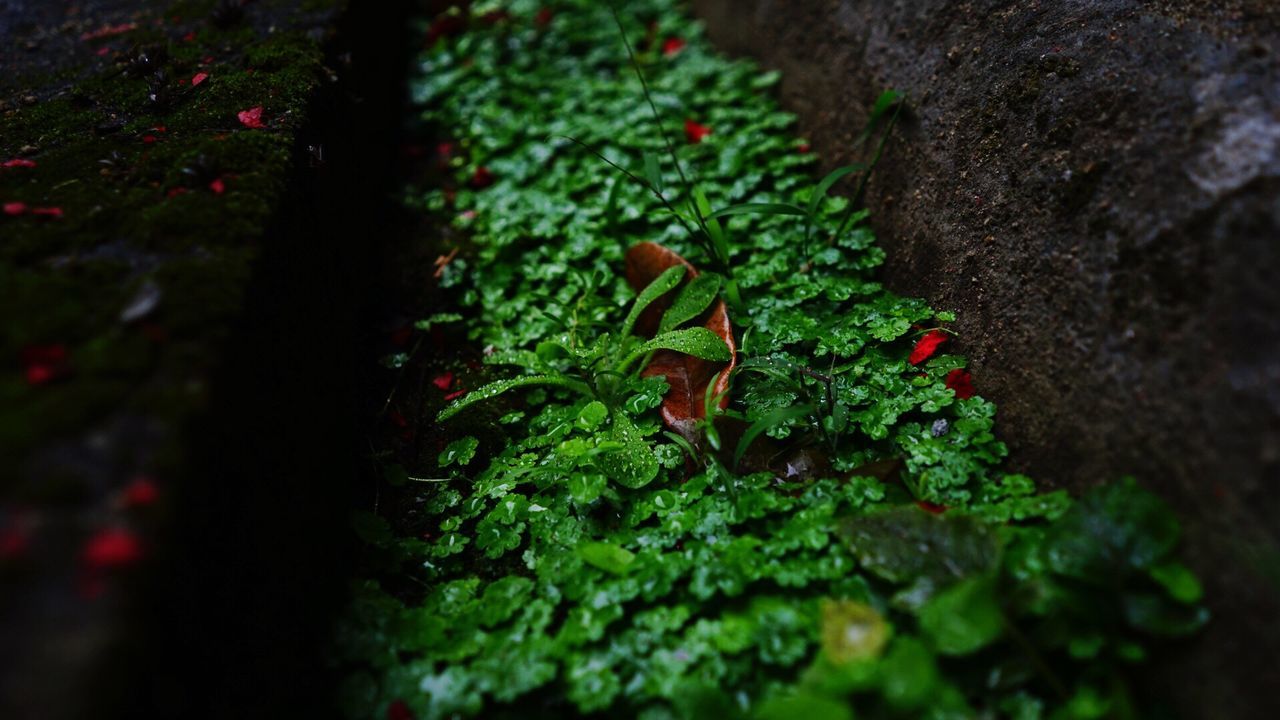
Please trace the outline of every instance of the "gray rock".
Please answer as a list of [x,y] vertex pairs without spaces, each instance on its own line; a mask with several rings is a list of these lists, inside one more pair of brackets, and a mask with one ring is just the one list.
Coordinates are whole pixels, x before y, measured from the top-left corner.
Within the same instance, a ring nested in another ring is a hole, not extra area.
[[849,148],[877,94],[889,86],[907,93],[911,104],[867,199],[889,259],[883,276],[891,288],[957,312],[958,350],[969,356],[978,392],[1000,404],[1000,432],[1012,449],[1011,468],[1075,490],[1129,473],[1160,493],[1183,515],[1188,559],[1205,578],[1214,621],[1203,635],[1159,662],[1153,682],[1185,717],[1280,717],[1280,666],[1257,660],[1280,654],[1280,547],[1276,519],[1280,503],[1280,291],[1280,4],[1271,0],[1035,2],[917,0],[696,0],[714,41],[783,72],[781,94],[829,168],[855,160]]

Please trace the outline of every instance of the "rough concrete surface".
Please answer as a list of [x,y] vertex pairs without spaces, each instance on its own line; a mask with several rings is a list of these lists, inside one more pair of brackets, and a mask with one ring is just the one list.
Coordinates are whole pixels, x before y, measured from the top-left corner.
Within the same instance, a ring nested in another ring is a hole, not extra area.
[[1187,556],[1206,581],[1214,621],[1206,632],[1157,662],[1153,681],[1188,718],[1280,717],[1280,667],[1268,660],[1280,653],[1280,544],[1275,519],[1280,503],[1280,295],[1275,286],[1280,254],[1280,5],[1268,0],[1039,2],[910,0],[695,0],[715,42],[783,72],[782,97],[830,168],[847,162],[874,98],[890,86],[908,94],[909,109],[867,199],[889,258],[884,279],[895,289],[957,312],[958,350],[969,356],[980,393],[998,403],[1014,466],[1048,483],[1078,489],[1131,473],[1169,500],[1184,517]]

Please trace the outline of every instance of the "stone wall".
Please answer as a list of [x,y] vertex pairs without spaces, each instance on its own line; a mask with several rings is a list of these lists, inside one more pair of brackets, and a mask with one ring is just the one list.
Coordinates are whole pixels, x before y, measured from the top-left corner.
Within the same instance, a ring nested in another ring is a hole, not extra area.
[[909,96],[908,109],[868,197],[873,223],[889,255],[885,278],[892,288],[957,312],[958,350],[970,357],[979,393],[997,402],[1013,465],[1044,482],[1076,489],[1131,473],[1170,500],[1185,519],[1187,554],[1206,582],[1215,619],[1207,632],[1160,662],[1154,681],[1187,718],[1262,718],[1280,715],[1280,667],[1260,660],[1280,653],[1280,538],[1276,522],[1280,497],[1280,291],[1280,6],[1267,0],[1137,2],[1133,0],[1010,3],[993,0],[695,0],[715,42],[782,72],[782,97],[830,168],[856,159],[849,148],[878,92],[893,87]]

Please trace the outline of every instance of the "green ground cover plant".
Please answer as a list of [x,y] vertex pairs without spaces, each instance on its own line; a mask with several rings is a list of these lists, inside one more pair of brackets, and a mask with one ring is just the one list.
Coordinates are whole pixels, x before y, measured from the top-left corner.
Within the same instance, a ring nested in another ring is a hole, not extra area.
[[[949,314],[885,290],[874,276],[883,256],[855,203],[827,193],[849,170],[815,183],[814,159],[767,93],[777,77],[715,54],[674,0],[631,1],[616,21],[607,5],[587,0],[542,4],[512,0],[434,18],[415,91],[428,120],[449,137],[440,154],[457,184],[411,197],[418,208],[451,216],[471,245],[441,267],[441,281],[462,311],[450,317],[485,354],[488,384],[441,405],[433,429],[443,440],[436,468],[388,469],[413,511],[357,517],[356,529],[370,545],[367,571],[336,641],[336,657],[348,676],[342,695],[352,717],[854,718],[1085,718],[1145,716],[1125,680],[1162,639],[1191,633],[1205,622],[1198,581],[1175,557],[1179,526],[1166,507],[1130,480],[1115,481],[1077,500],[1000,469],[1006,450],[994,434],[995,406],[975,394],[963,357],[947,353]],[[672,376],[644,371],[660,352],[684,353],[723,369],[699,388],[688,426],[666,423]],[[644,242],[671,248],[703,274],[678,264],[637,283],[626,278]],[[703,323],[718,295],[727,303],[732,338]],[[900,99],[888,94],[878,114],[887,119]]]

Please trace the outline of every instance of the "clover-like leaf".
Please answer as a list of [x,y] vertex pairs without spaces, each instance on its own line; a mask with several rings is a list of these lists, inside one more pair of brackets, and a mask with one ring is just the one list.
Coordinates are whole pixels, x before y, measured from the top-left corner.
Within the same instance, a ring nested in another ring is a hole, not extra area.
[[454,464],[465,466],[474,458],[479,442],[475,437],[469,436],[452,442],[438,455],[438,466],[447,467]]

